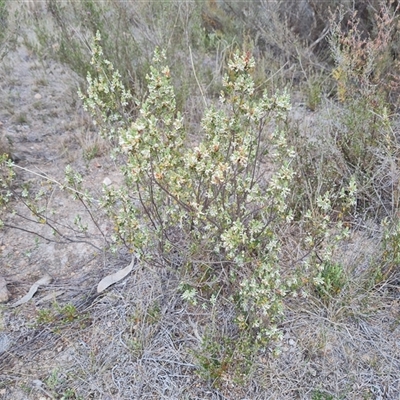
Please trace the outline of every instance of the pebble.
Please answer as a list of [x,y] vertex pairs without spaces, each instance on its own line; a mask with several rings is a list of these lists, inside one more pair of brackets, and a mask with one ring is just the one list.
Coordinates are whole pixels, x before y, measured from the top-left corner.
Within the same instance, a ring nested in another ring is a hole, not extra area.
[[316,377],[317,373],[317,372],[314,368],[310,367],[309,368],[309,373],[314,377]]
[[12,342],[9,336],[3,332],[0,332],[0,354],[1,354],[7,351],[11,346]]
[[103,180],[103,184],[107,186],[111,185],[112,183],[111,179],[107,177]]
[[4,303],[8,301],[9,299],[9,292],[6,286],[6,282],[4,278],[2,277],[0,277],[0,303]]

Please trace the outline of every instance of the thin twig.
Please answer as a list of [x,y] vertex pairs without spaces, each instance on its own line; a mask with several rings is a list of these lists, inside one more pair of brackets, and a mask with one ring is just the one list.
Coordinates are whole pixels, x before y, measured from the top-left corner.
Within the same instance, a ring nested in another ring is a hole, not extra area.
[[18,168],[32,174],[52,182],[58,185],[62,188],[64,188],[76,193],[80,195],[85,197],[86,196],[84,193],[80,192],[73,188],[65,185],[61,183],[54,179],[47,176],[33,171],[16,164],[13,165],[14,168]]
[[189,48],[191,63],[195,79],[201,93],[202,97],[205,107],[207,107],[207,105],[206,98],[199,81],[197,76],[193,60],[192,50],[190,45]]
[[17,226],[11,225],[6,223],[5,222],[3,226],[8,228],[13,229],[19,230],[30,234],[33,234],[49,242],[52,242],[58,244],[80,243],[84,243],[89,245],[93,247],[98,251],[102,251],[103,250],[92,243],[84,240],[74,240],[67,237],[59,233],[58,234],[66,241],[60,241],[52,239],[49,238],[42,235],[37,232],[33,231]]

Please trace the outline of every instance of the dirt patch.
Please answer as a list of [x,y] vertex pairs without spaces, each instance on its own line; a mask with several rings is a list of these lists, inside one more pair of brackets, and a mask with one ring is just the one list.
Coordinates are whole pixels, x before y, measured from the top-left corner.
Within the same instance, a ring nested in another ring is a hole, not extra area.
[[[63,338],[32,325],[40,313],[55,304],[72,304],[79,309],[85,301],[81,298],[90,297],[99,279],[117,265],[110,265],[102,251],[104,244],[103,234],[109,234],[110,225],[103,220],[97,227],[87,219],[87,212],[81,203],[72,201],[71,196],[55,184],[47,187],[44,200],[49,211],[48,219],[66,236],[56,238],[46,224],[40,224],[32,218],[27,207],[20,205],[16,206],[16,215],[7,222],[20,229],[3,228],[0,232],[0,276],[5,279],[10,296],[8,304],[12,304],[26,294],[33,283],[48,273],[52,278],[51,284],[40,288],[32,301],[17,309],[1,306],[0,330],[4,331],[1,343],[1,373],[12,370],[16,375],[11,380],[19,383],[13,390],[7,377],[1,385],[0,398],[20,399],[25,398],[48,398],[44,389],[36,383],[26,392],[19,389],[23,375],[43,380],[59,362],[50,360],[61,354]],[[95,194],[101,192],[104,179],[108,178],[112,182],[120,178],[115,167],[104,155],[88,160],[83,151],[99,141],[90,130],[87,118],[79,103],[77,92],[79,79],[65,67],[54,62],[40,60],[21,44],[16,51],[8,54],[0,66],[0,118],[3,137],[17,162],[17,183],[32,187],[50,184],[45,178],[50,177],[52,181],[63,182],[65,167],[71,165],[82,174],[87,183],[87,188]],[[82,223],[89,223],[86,234],[77,231],[73,221],[77,215],[82,216]],[[38,306],[40,300],[51,294],[55,295]],[[47,359],[41,368],[40,361]],[[12,356],[8,352],[11,345]],[[31,235],[35,231],[39,236]]]

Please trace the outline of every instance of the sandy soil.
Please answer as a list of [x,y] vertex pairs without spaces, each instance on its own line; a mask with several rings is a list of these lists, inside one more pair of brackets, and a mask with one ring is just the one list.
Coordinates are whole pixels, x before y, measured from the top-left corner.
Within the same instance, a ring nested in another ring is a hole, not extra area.
[[[102,252],[103,242],[101,234],[90,221],[87,234],[83,235],[72,232],[75,215],[82,215],[84,222],[87,218],[84,208],[56,184],[51,185],[38,174],[63,183],[65,166],[71,165],[84,176],[86,187],[94,193],[100,193],[104,179],[120,179],[116,169],[106,157],[99,156],[89,161],[84,159],[84,151],[98,142],[82,109],[77,95],[78,79],[71,71],[55,62],[40,60],[21,44],[17,50],[9,53],[0,66],[0,119],[3,139],[10,143],[13,155],[17,162],[17,184],[44,185],[47,193],[44,200],[49,210],[49,218],[62,225],[61,230],[69,239],[54,238],[49,227],[15,216],[6,222],[22,229],[6,228],[0,231],[0,276],[6,280],[9,297],[8,304],[0,307],[0,330],[4,330],[2,342],[0,338],[0,357],[6,357],[1,347],[8,350],[11,346],[19,346],[25,341],[24,332],[41,309],[34,304],[50,294],[55,294],[60,304],[67,303],[85,293],[90,294],[101,277],[108,269],[112,270]],[[30,305],[17,310],[8,307],[27,293],[31,285],[46,274],[51,276],[53,282],[45,287],[41,287]],[[5,390],[0,382],[0,398],[26,398]],[[17,212],[30,219],[29,209],[17,204]],[[99,225],[103,233],[107,234],[111,226],[102,220]],[[26,231],[33,231],[51,240],[36,236]],[[54,298],[44,302],[45,307],[49,305]],[[35,192],[31,191],[30,196],[34,196]]]

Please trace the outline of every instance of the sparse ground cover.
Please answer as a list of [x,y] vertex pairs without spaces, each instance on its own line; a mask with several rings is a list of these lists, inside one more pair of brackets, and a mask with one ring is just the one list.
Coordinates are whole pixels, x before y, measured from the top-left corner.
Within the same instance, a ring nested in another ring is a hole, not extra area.
[[[0,306],[0,399],[396,399],[400,398],[399,173],[399,60],[399,11],[395,2],[331,2],[331,11],[314,1],[260,2],[249,5],[229,1],[103,2],[49,1],[45,3],[0,1],[0,96],[1,150],[12,155],[15,165],[4,159],[1,168],[0,290],[6,285],[9,299]],[[127,266],[134,256],[133,272],[99,294],[95,289],[102,278]],[[14,306],[42,277],[42,283],[30,301]]]

